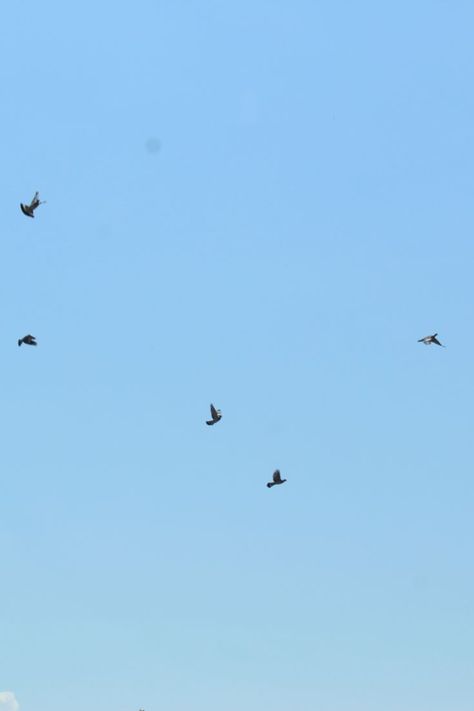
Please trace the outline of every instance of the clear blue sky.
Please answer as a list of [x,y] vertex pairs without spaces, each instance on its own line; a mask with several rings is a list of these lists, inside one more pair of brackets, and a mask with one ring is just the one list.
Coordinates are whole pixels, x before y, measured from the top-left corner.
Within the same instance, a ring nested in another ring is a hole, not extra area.
[[[473,456],[473,363],[474,7],[471,2],[426,1],[141,0],[131,3],[26,2],[4,6],[0,29],[2,154],[0,271],[1,331],[0,690],[14,693],[22,711],[440,711],[472,711],[474,687]],[[37,189],[46,201],[30,221],[18,209]],[[211,429],[204,424],[211,401],[223,410],[223,420]],[[289,481],[270,491],[264,486],[277,466]],[[417,344],[417,339],[436,331],[447,349]],[[39,348],[17,347],[17,337],[35,334]],[[0,709],[13,709],[12,697],[0,696]]]

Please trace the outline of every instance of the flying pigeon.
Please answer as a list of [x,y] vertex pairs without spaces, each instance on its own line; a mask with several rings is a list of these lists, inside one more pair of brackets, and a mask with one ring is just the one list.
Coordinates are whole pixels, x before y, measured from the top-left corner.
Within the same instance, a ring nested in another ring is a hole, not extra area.
[[40,204],[44,204],[44,201],[39,201],[39,194],[40,193],[36,192],[30,204],[29,205],[25,205],[21,203],[20,204],[21,209],[24,214],[29,217],[34,218],[34,211]]
[[278,469],[274,471],[273,476],[273,482],[269,482],[265,485],[269,488],[273,487],[274,485],[278,485],[282,484],[287,481],[286,479],[282,479],[281,476],[280,472]]
[[212,419],[206,421],[207,426],[208,425],[213,425],[219,421],[222,417],[221,411],[220,410],[215,408],[213,404],[211,403],[210,407],[211,415]]
[[439,346],[444,347],[446,347],[441,344],[437,338],[437,333],[434,334],[418,340],[418,342],[422,342],[426,345],[430,345],[434,343],[435,344]]
[[21,346],[23,342],[24,343],[28,345],[37,346],[36,338],[31,335],[27,335],[22,338],[18,340],[18,346]]

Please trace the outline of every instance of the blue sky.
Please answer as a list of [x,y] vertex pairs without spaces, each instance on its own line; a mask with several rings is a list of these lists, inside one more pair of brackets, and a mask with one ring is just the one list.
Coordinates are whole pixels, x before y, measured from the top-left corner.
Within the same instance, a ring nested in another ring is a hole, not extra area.
[[[2,9],[1,38],[2,166],[0,271],[2,380],[0,651],[0,691],[14,693],[21,711],[262,711],[472,711],[474,582],[473,563],[472,349],[474,63],[472,3],[440,0],[388,3],[191,0],[66,5],[26,2]],[[46,202],[29,221],[18,209],[37,189]],[[223,420],[211,429],[204,424],[211,400],[223,410]],[[436,330],[447,349],[424,346],[416,340]],[[264,487],[276,466],[289,481],[282,487]],[[38,337],[38,349],[15,345],[26,332]],[[0,694],[1,711],[15,711],[14,697]]]

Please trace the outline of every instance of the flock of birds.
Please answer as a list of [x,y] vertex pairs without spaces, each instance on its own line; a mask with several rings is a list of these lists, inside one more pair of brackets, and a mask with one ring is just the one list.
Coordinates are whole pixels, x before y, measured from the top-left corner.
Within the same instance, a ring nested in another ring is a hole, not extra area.
[[[212,403],[210,405],[211,419],[206,421],[207,426],[212,426],[221,420],[222,416],[221,410],[216,408]],[[280,471],[278,469],[273,472],[273,481],[267,483],[267,487],[270,488],[276,485],[280,485],[287,481],[286,479],[282,479]]]
[[[211,419],[206,421],[206,425],[212,426],[221,420],[222,416],[221,410],[216,408],[212,403],[210,405]],[[429,345],[435,344],[441,347],[446,347],[437,339],[438,333],[437,333],[423,337],[417,341],[424,344]],[[268,488],[285,483],[287,479],[282,479],[280,471],[276,469],[273,474],[273,481],[266,484]]]
[[[20,203],[21,212],[30,218],[34,218],[34,212],[40,205],[45,203],[45,201],[40,201],[39,196],[39,192],[35,192],[34,196],[29,204]],[[210,426],[214,425],[222,419],[221,409],[217,409],[212,403],[210,405],[211,419],[206,420],[206,424]],[[429,345],[435,344],[442,347],[446,347],[437,339],[438,333],[423,337],[417,341]],[[272,481],[265,484],[268,488],[285,483],[287,479],[282,479],[280,471],[276,469],[273,474]],[[18,339],[18,346],[24,344],[33,346],[37,346],[36,338],[30,334]]]

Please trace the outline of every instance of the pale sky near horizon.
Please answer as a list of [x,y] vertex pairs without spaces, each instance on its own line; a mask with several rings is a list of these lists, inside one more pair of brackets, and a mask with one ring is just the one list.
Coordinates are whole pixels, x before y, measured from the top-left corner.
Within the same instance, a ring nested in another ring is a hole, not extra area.
[[[473,711],[474,623],[472,398],[474,56],[472,3],[440,0],[388,3],[371,1],[191,0],[59,4],[24,2],[3,8],[0,26],[2,159],[0,284],[2,377],[0,562],[0,711],[62,711],[453,711]],[[30,220],[18,208],[37,190],[45,201]],[[224,417],[214,428],[205,426],[212,400]],[[268,490],[265,485],[277,466],[288,483]],[[416,343],[418,338],[436,332],[446,349]],[[17,346],[18,337],[36,335],[39,347]]]

